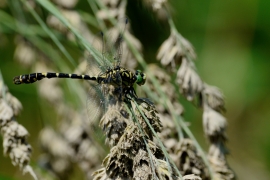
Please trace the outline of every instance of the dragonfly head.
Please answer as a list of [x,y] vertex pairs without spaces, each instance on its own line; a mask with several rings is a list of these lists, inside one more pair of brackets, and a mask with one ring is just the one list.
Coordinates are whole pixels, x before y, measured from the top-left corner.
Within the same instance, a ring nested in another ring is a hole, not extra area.
[[144,85],[146,81],[146,75],[144,72],[143,74],[141,70],[136,70],[135,74],[136,78],[137,78],[136,83],[141,86],[142,85]]

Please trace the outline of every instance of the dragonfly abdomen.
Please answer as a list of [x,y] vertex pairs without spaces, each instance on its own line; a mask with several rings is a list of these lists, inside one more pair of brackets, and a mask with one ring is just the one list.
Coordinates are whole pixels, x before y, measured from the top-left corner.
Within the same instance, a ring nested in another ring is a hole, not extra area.
[[95,77],[91,77],[88,75],[79,75],[75,74],[59,73],[54,73],[49,72],[45,73],[34,73],[22,75],[14,77],[13,82],[18,85],[21,84],[26,84],[33,83],[37,81],[42,80],[44,78],[65,78],[78,79],[91,80],[96,81],[97,78]]

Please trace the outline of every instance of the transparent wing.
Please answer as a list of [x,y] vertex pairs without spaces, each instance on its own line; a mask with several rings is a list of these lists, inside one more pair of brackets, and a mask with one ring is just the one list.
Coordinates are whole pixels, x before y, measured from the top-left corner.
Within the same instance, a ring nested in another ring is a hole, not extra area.
[[93,46],[94,50],[93,50],[94,52],[88,54],[88,65],[92,71],[92,66],[99,69],[99,72],[105,72],[108,68],[112,68],[113,67],[110,60],[109,59],[108,53],[106,51],[106,43],[103,32],[100,32],[96,34],[91,44]]
[[127,18],[123,18],[118,21],[117,25],[109,29],[107,33],[103,36],[104,48],[103,47],[105,57],[115,66],[120,66],[123,52],[122,44],[124,40],[124,34],[128,24],[128,20]]
[[96,133],[96,130],[99,129],[99,122],[106,110],[106,106],[107,102],[106,100],[106,96],[103,91],[102,93],[102,88],[100,84],[91,84],[90,87],[88,94],[87,105],[87,112],[89,123],[91,127],[90,127],[92,131],[90,132],[95,133]]
[[[109,34],[104,36],[104,33],[98,33],[94,38],[92,42],[92,46],[94,47],[96,55],[92,53],[88,53],[87,63],[88,74],[91,76],[97,76],[101,73],[106,71],[109,68],[113,69],[113,66],[120,65],[122,53],[122,49],[123,35],[128,22],[126,18],[120,20],[116,27],[111,28],[106,34]],[[89,121],[90,121],[92,132],[97,132],[100,120],[107,110],[108,106],[116,103],[119,99],[119,92],[115,90],[112,86],[105,84],[103,85],[95,83],[89,83],[90,86],[88,94],[87,103],[87,112]],[[118,95],[114,95],[116,91]]]

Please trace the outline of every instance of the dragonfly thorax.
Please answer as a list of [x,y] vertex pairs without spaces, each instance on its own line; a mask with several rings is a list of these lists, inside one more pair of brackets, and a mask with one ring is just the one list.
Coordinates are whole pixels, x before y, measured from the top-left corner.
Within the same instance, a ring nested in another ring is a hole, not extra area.
[[127,69],[119,66],[118,66],[113,69],[107,69],[106,72],[100,74],[97,78],[97,82],[101,84],[110,84],[116,86],[122,86],[123,88],[128,87],[130,87],[134,85],[134,83],[137,83],[139,85],[143,85],[145,82],[146,78],[145,74],[138,70],[134,73]]

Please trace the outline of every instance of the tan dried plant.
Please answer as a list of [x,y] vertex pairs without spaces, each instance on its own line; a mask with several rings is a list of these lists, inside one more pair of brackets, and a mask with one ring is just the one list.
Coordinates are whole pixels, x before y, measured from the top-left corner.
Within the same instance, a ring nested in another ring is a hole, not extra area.
[[[169,17],[169,22],[171,30],[171,35],[161,46],[157,55],[157,59],[160,60],[161,64],[169,68],[173,73],[178,67],[176,82],[180,87],[180,91],[189,101],[194,102],[197,100],[199,108],[203,107],[203,119],[204,131],[210,143],[208,158],[211,178],[218,179],[235,179],[235,176],[233,172],[229,167],[226,161],[226,157],[227,151],[225,145],[226,139],[226,135],[225,133],[227,125],[226,118],[221,114],[225,111],[224,103],[224,99],[222,94],[218,88],[208,85],[202,81],[200,77],[196,71],[195,66],[193,61],[196,57],[194,50],[190,43],[185,39],[181,35],[174,26],[173,20]],[[220,172],[221,168],[226,172]]]
[[27,143],[27,138],[29,134],[25,127],[19,124],[16,120],[16,118],[22,109],[22,105],[17,98],[12,95],[8,90],[7,86],[3,82],[2,74],[0,74],[0,126],[1,134],[3,138],[3,151],[5,155],[10,157],[11,161],[14,166],[19,166],[23,173],[29,173],[34,179],[38,179],[32,168],[29,164],[30,164],[30,160],[32,149],[31,145]]

